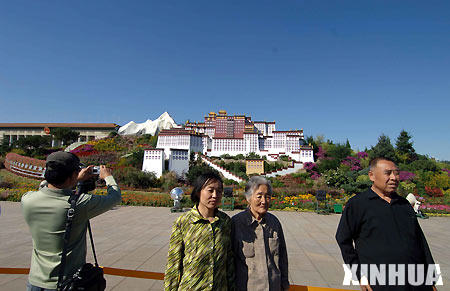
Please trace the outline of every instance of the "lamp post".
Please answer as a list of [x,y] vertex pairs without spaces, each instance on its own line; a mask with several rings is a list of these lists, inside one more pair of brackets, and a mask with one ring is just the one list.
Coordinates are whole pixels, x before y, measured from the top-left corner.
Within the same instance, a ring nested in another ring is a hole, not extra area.
[[171,189],[170,194],[171,197],[174,201],[174,205],[171,209],[171,212],[182,212],[183,210],[183,208],[181,206],[181,200],[183,196],[184,192],[182,188],[178,187]]

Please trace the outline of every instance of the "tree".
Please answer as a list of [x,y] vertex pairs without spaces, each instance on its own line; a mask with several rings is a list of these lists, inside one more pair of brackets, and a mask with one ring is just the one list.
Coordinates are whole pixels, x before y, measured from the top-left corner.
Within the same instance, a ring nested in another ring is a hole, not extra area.
[[3,138],[2,142],[0,146],[0,156],[2,156],[9,152],[11,149],[10,145],[9,144],[9,139]]
[[289,162],[289,159],[290,157],[286,155],[280,155],[279,158],[279,160],[287,162]]
[[439,167],[438,167],[436,162],[432,160],[425,157],[420,157],[420,159],[413,161],[409,163],[404,163],[400,164],[400,169],[403,170],[412,172],[421,171],[430,172],[434,172],[439,171]]
[[411,161],[416,159],[416,153],[412,141],[410,141],[412,137],[404,130],[402,130],[397,138],[396,143],[396,149],[399,156],[403,161],[404,162]]
[[70,128],[51,128],[50,133],[56,141],[61,141],[63,145],[68,145],[76,141],[81,133],[75,131]]
[[140,148],[138,148],[128,156],[127,159],[128,164],[137,169],[142,169],[143,162],[144,156],[144,149]]
[[25,151],[25,155],[30,156],[35,156],[42,155],[45,153],[45,149],[51,146],[51,141],[49,136],[41,136],[35,135],[37,136],[29,136],[23,137],[14,142],[13,147],[16,147],[21,149]]
[[369,157],[372,159],[378,157],[383,157],[391,159],[395,161],[396,160],[396,156],[394,147],[392,145],[389,137],[383,134],[378,138],[378,143],[373,147],[372,147],[370,152],[369,153]]
[[113,138],[117,136],[118,136],[118,132],[116,131],[112,131],[110,132],[109,132],[108,136],[109,138]]
[[250,153],[246,155],[246,159],[261,159],[261,156],[260,156],[254,152],[250,152]]
[[322,159],[315,165],[317,165],[317,169],[316,169],[318,173],[323,173],[328,170],[334,170],[338,168],[340,164],[340,160],[335,158],[324,158],[326,159]]
[[344,159],[352,154],[352,150],[345,144],[338,143],[336,144],[328,144],[327,147],[326,152],[327,156],[338,160],[338,164],[339,163]]
[[320,137],[320,140],[323,141],[323,136],[318,136],[317,136],[316,140],[312,137],[314,136],[307,136],[305,140],[307,144],[310,144],[313,148],[313,155],[315,158],[318,151],[319,151],[319,147],[321,143],[322,142],[318,142],[319,138]]
[[193,185],[194,181],[196,180],[198,176],[207,172],[214,172],[218,174],[220,173],[216,170],[207,165],[207,164],[201,162],[197,164],[190,167],[186,175],[187,180],[189,181],[190,185]]
[[196,153],[192,151],[191,153],[190,151],[189,165],[189,169],[192,165],[193,167],[196,163],[195,154]]
[[318,135],[316,136],[315,141],[317,144],[318,145],[320,145],[325,142],[325,136],[320,134],[321,135]]
[[246,157],[242,154],[238,154],[235,156],[236,160],[244,160],[245,158]]
[[348,139],[346,141],[346,147],[350,149],[351,149],[351,146]]

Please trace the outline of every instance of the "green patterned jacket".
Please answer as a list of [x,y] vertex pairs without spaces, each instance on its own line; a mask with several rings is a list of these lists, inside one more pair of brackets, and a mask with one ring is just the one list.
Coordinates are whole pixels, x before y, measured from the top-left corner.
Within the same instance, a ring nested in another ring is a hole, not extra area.
[[192,210],[180,216],[174,223],[170,240],[168,256],[164,281],[165,290],[234,290],[234,262],[230,239],[231,229],[231,219],[223,212],[216,210],[215,219],[211,222],[201,216],[195,206]]

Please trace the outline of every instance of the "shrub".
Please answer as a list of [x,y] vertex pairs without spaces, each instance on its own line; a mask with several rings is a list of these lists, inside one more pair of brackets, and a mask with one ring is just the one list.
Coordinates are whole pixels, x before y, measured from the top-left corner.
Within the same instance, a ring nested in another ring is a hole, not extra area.
[[348,166],[351,171],[360,171],[362,168],[359,159],[351,156],[347,156],[346,158],[342,160],[341,164]]
[[145,206],[166,207],[173,206],[173,202],[168,194],[159,194],[135,193],[124,191],[122,194],[122,203],[120,204],[127,205],[138,205]]
[[128,164],[129,165],[134,167],[138,169],[142,169],[144,154],[144,149],[140,148],[136,149],[136,150],[126,157],[126,161]]
[[444,195],[441,189],[439,188],[433,188],[425,186],[425,190],[426,194],[427,194],[431,197],[443,197]]
[[404,170],[412,172],[419,171],[419,170],[435,172],[439,170],[437,166],[436,162],[426,158],[421,158],[420,160],[416,160],[408,164],[400,164],[399,167],[402,170]]
[[322,146],[319,146],[318,149],[317,153],[315,154],[317,159],[319,160],[320,159],[324,159],[326,154],[326,153]]
[[137,138],[135,142],[140,145],[145,145],[154,148],[156,148],[158,137],[158,135],[153,136],[149,134],[143,134]]
[[328,170],[336,169],[339,167],[340,163],[341,162],[337,159],[331,158],[324,158],[326,159],[321,159],[317,164],[317,172],[322,173],[323,173]]
[[314,171],[311,171],[311,179],[316,180],[320,178],[321,176],[318,172]]
[[178,180],[175,172],[165,172],[161,177],[160,179],[161,183],[161,188],[165,191],[169,191],[174,188],[178,186]]
[[235,159],[238,160],[244,160],[245,158],[245,156],[243,154],[239,154],[235,156]]
[[338,161],[338,164],[345,158],[351,155],[352,151],[350,147],[344,144],[336,143],[338,144],[330,144],[328,143],[326,147],[326,155]]
[[442,202],[447,205],[450,205],[450,188],[446,190],[445,189],[444,194],[443,200]]
[[98,154],[98,153],[95,149],[94,151],[94,146],[90,144],[84,144],[76,148],[71,151],[70,152],[80,157],[83,157],[88,156],[94,154]]
[[11,182],[3,181],[0,178],[0,188],[7,189],[13,188],[13,184]]
[[250,153],[246,155],[246,159],[261,159],[261,156],[260,156],[254,152],[250,152]]
[[368,154],[364,151],[360,151],[362,152],[358,152],[357,155],[358,159],[361,159],[359,160],[363,159],[368,158]]
[[399,177],[400,181],[411,181],[416,175],[413,173],[406,171],[400,171],[399,173]]
[[229,179],[225,179],[223,181],[225,186],[226,185],[238,185],[240,184],[236,181]]
[[346,172],[340,169],[336,170],[329,170],[324,173],[323,172],[323,176],[327,185],[331,187],[338,187],[338,188],[345,184],[349,183],[349,178],[346,174]]
[[89,155],[90,156],[81,156],[80,159],[83,164],[87,166],[88,165],[100,165],[104,164],[110,166],[116,164],[119,159],[119,153],[115,152],[97,152],[97,153]]
[[317,165],[315,163],[307,162],[305,163],[304,164],[304,169],[307,171],[311,171],[317,167]]
[[446,173],[442,172],[432,175],[425,183],[425,186],[427,186],[430,188],[440,188],[445,190],[449,188],[450,184],[450,179]]
[[247,208],[248,204],[247,199],[246,201],[245,195],[241,194],[237,194],[239,195],[235,196],[235,201],[234,205],[235,209],[243,209]]
[[283,187],[286,185],[283,182],[276,178],[272,180],[272,187],[275,188]]
[[0,169],[4,169],[5,167],[4,163],[5,161],[5,157],[2,157],[1,155],[0,160]]
[[159,187],[159,182],[154,173],[143,172],[132,167],[126,167],[124,168],[119,168],[114,170],[114,175],[117,179],[118,183],[125,186],[140,189],[146,189],[150,188]]
[[421,210],[426,213],[450,213],[450,206],[446,205],[438,204],[440,205],[434,205],[426,204],[421,207]]
[[11,152],[24,156],[26,155],[26,153],[23,149],[17,148],[13,148],[11,151]]
[[88,142],[88,144],[92,144],[93,145],[95,150],[100,151],[116,151],[114,152],[121,151],[122,151],[126,148],[117,142],[119,138],[106,138],[102,139]]
[[219,174],[218,171],[215,170],[204,163],[200,163],[198,164],[192,165],[189,169],[187,175],[186,173],[186,177],[189,183],[192,185],[197,177],[204,173],[213,171]]
[[285,166],[282,163],[278,162],[270,162],[264,161],[264,171],[265,173],[269,172],[276,171],[283,168]]
[[444,168],[441,170],[445,172],[446,174],[447,172],[447,174],[450,178],[450,170],[445,168]]
[[26,156],[34,157],[38,156],[42,156],[45,154],[47,147],[48,149],[51,145],[51,138],[48,136],[43,136],[36,135],[32,136],[26,136],[19,139],[13,143],[13,147],[17,147],[20,149],[24,150]]
[[416,186],[415,184],[407,181],[401,181],[399,184],[399,186],[397,192],[401,195],[405,196],[410,193],[414,193]]
[[290,161],[290,157],[286,155],[281,155],[280,154],[279,159],[283,161],[288,162]]

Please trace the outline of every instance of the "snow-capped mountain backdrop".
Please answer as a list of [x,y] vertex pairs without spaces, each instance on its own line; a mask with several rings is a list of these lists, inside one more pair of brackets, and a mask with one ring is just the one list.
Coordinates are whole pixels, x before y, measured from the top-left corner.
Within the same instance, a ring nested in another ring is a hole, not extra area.
[[125,125],[119,128],[118,133],[121,135],[136,135],[149,134],[154,135],[163,129],[168,129],[176,127],[180,127],[175,123],[174,119],[170,116],[168,112],[165,112],[155,120],[148,120],[143,123],[136,123],[133,121],[131,121]]

